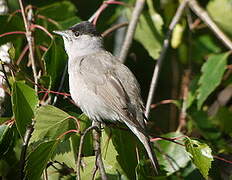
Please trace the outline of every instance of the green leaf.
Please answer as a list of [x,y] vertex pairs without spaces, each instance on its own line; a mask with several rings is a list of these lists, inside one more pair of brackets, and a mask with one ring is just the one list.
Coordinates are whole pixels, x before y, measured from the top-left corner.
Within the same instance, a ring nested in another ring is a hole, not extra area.
[[222,134],[215,125],[212,120],[210,120],[206,112],[201,110],[197,110],[197,108],[198,107],[194,106],[190,108],[189,117],[191,117],[200,132],[204,137],[206,139],[208,139],[212,141],[217,142],[220,138]]
[[228,109],[224,107],[221,107],[214,118],[213,119],[216,124],[220,127],[220,129],[232,137],[232,112]]
[[136,154],[136,148],[140,145],[141,145],[137,138],[132,132],[128,131],[124,131],[119,129],[113,128],[112,128],[108,135],[110,137],[115,149],[117,152],[118,153],[117,160],[123,170],[126,174],[126,176],[130,179],[135,179],[135,169],[137,165],[138,162]]
[[[38,13],[45,16],[50,18],[56,21],[62,21],[67,19],[76,15],[77,11],[77,10],[74,4],[68,1],[60,1],[48,5],[38,9]],[[57,13],[54,13],[55,12]]]
[[35,129],[32,135],[31,142],[36,141],[43,139],[55,140],[57,138],[65,132],[71,129],[71,125],[70,123],[75,121],[73,119],[69,120],[70,115],[67,113],[55,107],[50,105],[45,105],[47,106],[41,106],[41,107],[37,109],[35,116],[35,125],[34,129]]
[[[175,143],[163,140],[161,140],[156,142],[161,152],[156,152],[158,160],[162,169],[163,170],[167,172],[167,175],[170,175],[178,171],[182,168],[186,167],[187,165],[190,161],[189,155],[188,154],[184,148],[178,144],[175,144]],[[183,134],[178,132],[172,132],[164,135],[160,135],[163,137],[170,138],[175,138],[183,136]],[[176,142],[182,143],[182,141],[178,141]]]
[[227,58],[229,54],[228,52],[226,53],[224,53],[215,55],[211,55],[202,67],[201,72],[202,70],[202,74],[199,81],[199,85],[200,85],[197,91],[198,91],[197,100],[198,98],[198,104],[197,102],[198,109],[200,109],[202,105],[207,98],[215,89],[220,83],[224,73],[226,69],[227,62]]
[[13,87],[12,102],[14,116],[16,121],[16,125],[19,132],[22,137],[23,137],[27,127],[32,121],[33,116],[34,118],[34,113],[38,104],[39,103],[38,98],[34,90],[30,87],[22,82],[18,81],[17,83],[17,81],[13,83]]
[[200,142],[196,140],[192,140],[189,138],[187,138],[185,142],[185,146],[188,153],[189,151],[190,155],[190,156],[193,162],[200,171],[204,178],[206,179],[208,178],[208,174],[209,170],[211,167],[211,162],[213,161],[213,157],[211,152],[212,152],[210,148],[207,144],[203,143]]
[[196,76],[190,83],[188,95],[187,94],[186,107],[187,109],[190,108],[194,101],[195,99],[196,101],[197,94],[197,90],[198,86],[199,76]]
[[207,9],[209,13],[209,14],[212,18],[219,26],[220,27],[227,33],[232,37],[232,33],[231,28],[232,30],[232,23],[231,25],[232,19],[232,5],[231,0],[212,0],[208,2]]
[[[157,59],[159,55],[161,48],[162,31],[161,30],[162,23],[162,19],[160,15],[154,11],[153,14],[149,14],[148,12],[144,12],[140,17],[137,25],[135,34],[134,38],[141,43],[148,52],[150,56],[154,59]],[[129,8],[127,12],[128,17],[131,17],[131,11]]]
[[1,125],[0,126],[0,159],[2,159],[2,157],[8,150],[10,146],[11,141],[12,143],[13,137],[12,139],[13,133],[11,129],[8,125],[3,125],[5,124]]
[[[120,155],[118,153],[113,143],[111,138],[112,136],[112,134],[108,132],[109,130],[108,128],[104,128],[107,130],[102,131],[101,145],[102,151],[102,156],[105,169],[108,177],[113,180],[122,179],[128,179],[125,173],[120,165],[118,161]],[[88,180],[93,169],[94,169],[95,165],[95,156],[91,156],[89,157],[85,157],[84,159],[84,163],[88,164],[87,165],[83,170],[83,172],[81,172],[81,176],[83,180]],[[96,177],[96,179],[100,178],[100,176],[98,172]],[[128,163],[130,163],[129,160]]]
[[52,155],[57,145],[57,141],[48,141],[50,142],[46,142],[42,143],[35,148],[35,150],[30,153],[26,162],[25,171],[26,169],[26,176],[28,179],[32,179],[35,180],[40,179],[41,176],[43,171]]
[[46,52],[43,57],[43,61],[44,59],[47,74],[51,77],[51,82],[52,86],[56,85],[56,80],[57,82],[60,76],[61,76],[64,69],[64,67],[67,62],[67,58],[66,54],[64,50],[63,41],[62,43],[61,39],[55,38],[52,42],[50,46]]
[[71,142],[71,138],[67,139],[66,139],[58,144],[54,152],[54,157],[52,157],[53,161],[55,161],[55,160],[61,163],[65,163],[68,167],[75,169],[76,167],[76,157],[75,148],[76,150],[78,146],[74,147],[73,146]]

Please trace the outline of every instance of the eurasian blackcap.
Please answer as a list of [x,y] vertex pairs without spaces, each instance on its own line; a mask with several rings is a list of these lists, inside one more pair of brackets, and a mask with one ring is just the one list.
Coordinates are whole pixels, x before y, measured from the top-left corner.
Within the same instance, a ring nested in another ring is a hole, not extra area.
[[129,128],[138,138],[142,142],[153,165],[156,173],[157,173],[158,163],[154,152],[149,141],[149,138],[145,131],[144,114],[144,106],[141,98],[139,85],[135,77],[130,70],[109,52],[104,49],[101,34],[98,33],[95,27],[92,23],[85,21],[73,26],[67,30],[61,31],[53,31],[63,37],[65,49],[68,56],[68,63],[69,83],[71,96],[74,101],[91,120],[103,122],[108,121],[114,122],[119,121],[125,123]]

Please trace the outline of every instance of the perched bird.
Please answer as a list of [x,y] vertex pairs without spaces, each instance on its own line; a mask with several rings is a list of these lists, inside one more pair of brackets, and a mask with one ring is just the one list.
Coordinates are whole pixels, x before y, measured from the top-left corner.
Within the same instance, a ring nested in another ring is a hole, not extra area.
[[61,31],[54,31],[54,33],[61,35],[64,41],[65,50],[68,56],[68,63],[69,83],[71,96],[74,101],[88,117],[92,120],[101,122],[108,121],[114,122],[119,121],[125,123],[128,127],[138,138],[144,146],[151,161],[156,173],[158,173],[158,163],[154,152],[150,144],[148,135],[146,133],[144,119],[144,106],[141,98],[139,85],[135,77],[130,70],[109,52],[104,49],[102,36],[97,31],[94,25],[88,21],[84,21],[71,27],[67,30]]

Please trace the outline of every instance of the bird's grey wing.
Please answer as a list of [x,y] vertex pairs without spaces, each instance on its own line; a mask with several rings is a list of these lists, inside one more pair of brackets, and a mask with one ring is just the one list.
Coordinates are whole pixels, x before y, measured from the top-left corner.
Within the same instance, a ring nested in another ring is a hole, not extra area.
[[[83,57],[82,61],[79,68],[80,74],[84,80],[85,84],[89,88],[87,89],[92,91],[100,97],[101,97],[105,104],[109,106],[116,112],[126,121],[133,126],[143,131],[143,126],[139,120],[138,122],[136,115],[133,111],[136,111],[136,109],[133,109],[134,99],[133,99],[138,90],[132,90],[138,88],[136,84],[136,88],[131,85],[125,85],[128,83],[133,83],[134,79],[135,79],[131,72],[127,68],[124,76],[123,73],[124,69],[124,65],[118,63],[114,56],[108,53],[102,52],[103,53],[94,54]],[[130,77],[125,78],[125,76],[130,75]],[[126,82],[130,80],[132,82]],[[129,91],[129,93],[126,92]]]

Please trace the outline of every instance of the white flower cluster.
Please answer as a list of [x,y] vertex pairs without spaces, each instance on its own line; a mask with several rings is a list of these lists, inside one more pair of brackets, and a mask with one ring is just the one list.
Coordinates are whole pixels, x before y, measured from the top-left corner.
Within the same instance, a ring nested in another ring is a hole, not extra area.
[[[11,61],[11,60],[9,52],[10,48],[12,48],[12,43],[9,43],[9,42],[1,46],[0,47],[0,60],[5,63],[10,63]],[[1,103],[2,104],[6,95],[5,91],[3,87],[4,83],[5,85],[4,73],[2,71],[2,66],[0,66],[0,71],[1,69],[0,74],[0,115],[4,112],[4,108],[3,110]],[[4,69],[7,71],[9,71],[9,69],[7,68]]]

